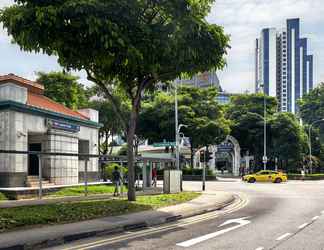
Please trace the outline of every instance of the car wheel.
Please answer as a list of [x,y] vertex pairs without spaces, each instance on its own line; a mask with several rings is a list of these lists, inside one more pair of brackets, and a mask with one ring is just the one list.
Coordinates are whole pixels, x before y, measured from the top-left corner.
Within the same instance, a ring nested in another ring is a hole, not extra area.
[[281,183],[282,181],[282,179],[280,178],[276,178],[275,181],[275,183]]
[[252,177],[253,178],[250,178],[248,182],[251,183],[257,182],[256,181],[256,179]]

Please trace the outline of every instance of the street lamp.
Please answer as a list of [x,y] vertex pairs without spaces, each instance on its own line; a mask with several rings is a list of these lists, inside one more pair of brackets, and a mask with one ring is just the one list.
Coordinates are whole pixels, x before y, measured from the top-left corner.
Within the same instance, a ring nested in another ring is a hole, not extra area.
[[308,132],[309,142],[309,154],[310,168],[311,173],[312,171],[312,152],[311,137],[311,130],[312,126],[319,122],[324,121],[324,119],[320,119],[320,120],[315,121],[312,123],[311,124],[309,128],[309,134]]
[[263,158],[264,170],[266,170],[267,166],[267,156],[266,139],[266,131],[267,133],[266,124],[266,98],[265,87],[263,83],[262,85],[259,85],[263,88],[264,100],[264,153]]
[[180,139],[179,137],[181,128],[184,127],[188,127],[188,126],[184,124],[179,124],[176,133],[176,167],[178,171],[180,168],[180,150],[179,143]]
[[176,169],[178,170],[180,169],[179,158],[180,158],[179,155],[179,133],[181,128],[184,127],[189,127],[186,125],[182,124],[178,124],[178,105],[177,88],[177,81],[176,79],[174,83],[175,87],[175,130],[176,136],[175,134],[176,144]]

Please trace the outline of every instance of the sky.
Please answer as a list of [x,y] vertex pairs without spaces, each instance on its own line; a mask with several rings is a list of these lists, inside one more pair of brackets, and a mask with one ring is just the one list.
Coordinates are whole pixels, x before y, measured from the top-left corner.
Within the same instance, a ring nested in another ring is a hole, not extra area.
[[[254,54],[255,40],[259,35],[262,28],[275,27],[279,29],[285,27],[287,18],[301,18],[301,35],[310,39],[309,53],[314,55],[314,80],[315,84],[324,80],[324,28],[324,7],[323,0],[216,0],[207,19],[210,23],[214,23],[223,26],[226,34],[230,35],[231,39],[230,43],[231,47],[226,57],[227,65],[223,70],[218,72],[222,88],[226,91],[232,93],[241,93],[247,91],[254,92]],[[47,72],[60,69],[56,58],[40,54],[28,53],[21,51],[18,46],[11,43],[11,39],[7,35],[6,31],[0,26],[0,75],[4,74],[13,73],[32,80],[36,79],[36,71],[42,71]],[[0,0],[0,8],[12,4],[14,0]],[[75,72],[80,76],[83,83],[87,83],[85,76],[82,72]]]

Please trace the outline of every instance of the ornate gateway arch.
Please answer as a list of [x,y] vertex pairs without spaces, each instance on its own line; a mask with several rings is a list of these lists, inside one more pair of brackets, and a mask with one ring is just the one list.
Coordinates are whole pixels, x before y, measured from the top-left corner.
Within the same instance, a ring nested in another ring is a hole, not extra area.
[[[241,149],[239,144],[237,140],[232,136],[228,135],[224,141],[221,144],[217,145],[209,146],[209,150],[214,153],[213,154],[213,159],[209,162],[210,166],[214,166],[216,169],[216,154],[221,154],[219,153],[227,154],[231,157],[232,167],[232,172],[234,176],[239,176],[240,172],[241,156]],[[205,146],[196,152],[195,157],[195,162],[194,166],[197,166],[197,163],[199,163],[199,153],[201,150],[205,150]]]

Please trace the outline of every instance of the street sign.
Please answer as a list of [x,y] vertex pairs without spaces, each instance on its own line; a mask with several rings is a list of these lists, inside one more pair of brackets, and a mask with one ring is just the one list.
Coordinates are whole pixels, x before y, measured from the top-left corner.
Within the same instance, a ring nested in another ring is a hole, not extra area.
[[226,142],[227,143],[222,143],[218,145],[217,146],[217,152],[230,152],[234,149],[234,145],[232,143]]
[[263,156],[262,161],[264,162],[262,163],[267,163],[268,159],[267,156]]
[[49,128],[63,130],[76,133],[80,131],[80,126],[73,124],[61,121],[48,119],[47,121],[47,125]]
[[176,145],[176,143],[174,142],[160,142],[158,143],[153,143],[153,147],[175,147]]

